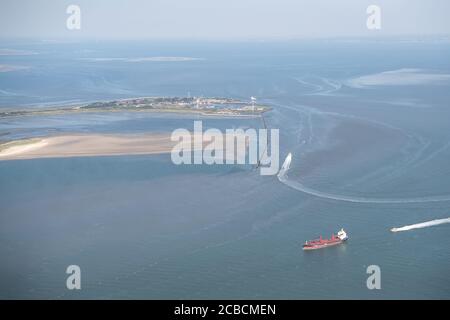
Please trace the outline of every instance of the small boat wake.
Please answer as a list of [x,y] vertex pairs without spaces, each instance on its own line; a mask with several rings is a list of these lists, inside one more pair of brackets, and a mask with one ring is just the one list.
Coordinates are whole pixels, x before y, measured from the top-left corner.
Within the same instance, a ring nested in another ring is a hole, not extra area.
[[391,232],[410,231],[408,230],[430,227],[443,224],[450,223],[450,218],[445,218],[443,219],[437,219],[429,221],[411,225],[395,228],[390,229]]
[[284,184],[294,189],[310,195],[322,198],[340,201],[359,203],[387,204],[410,203],[418,203],[435,202],[450,201],[450,195],[438,196],[423,197],[415,198],[398,198],[394,199],[372,198],[358,197],[341,195],[324,192],[317,190],[309,188],[297,181],[293,181],[288,179],[287,172],[289,171],[292,159],[292,155],[293,154],[289,153],[284,162],[277,176],[279,181]]

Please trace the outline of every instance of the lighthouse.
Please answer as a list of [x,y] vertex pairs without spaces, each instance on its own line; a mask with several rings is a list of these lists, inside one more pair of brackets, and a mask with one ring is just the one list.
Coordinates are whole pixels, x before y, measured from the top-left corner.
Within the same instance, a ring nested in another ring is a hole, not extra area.
[[255,109],[255,106],[256,98],[252,96],[251,99],[252,111],[256,110]]

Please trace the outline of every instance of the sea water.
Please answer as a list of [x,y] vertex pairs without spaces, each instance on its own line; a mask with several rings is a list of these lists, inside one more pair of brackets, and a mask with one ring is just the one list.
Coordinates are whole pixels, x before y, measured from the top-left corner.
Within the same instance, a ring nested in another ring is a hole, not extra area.
[[[69,42],[14,41],[2,43],[2,47],[32,51],[33,55],[0,57],[1,64],[20,65],[28,69],[0,73],[0,111],[47,107],[140,96],[222,96],[249,100],[251,95],[274,109],[265,115],[268,127],[280,129],[280,164],[291,151],[292,161],[285,183],[274,176],[262,176],[250,165],[173,165],[168,155],[99,157],[0,161],[0,298],[288,298],[450,298],[450,241],[448,224],[395,233],[390,228],[450,217],[450,80],[450,44],[444,41],[389,41],[345,40],[237,43]],[[171,132],[177,128],[193,129],[193,120],[203,120],[204,128],[261,128],[261,120],[127,112],[100,113],[6,117],[0,118],[0,137],[3,141],[52,134],[79,132],[114,133]],[[303,241],[337,232],[342,227],[348,232],[349,241],[343,245],[311,252],[301,251]],[[81,267],[81,290],[67,290],[65,270],[70,264]],[[381,271],[381,290],[369,290],[366,285],[368,266],[377,264]],[[131,61],[151,56],[175,56],[197,58],[189,61]]]

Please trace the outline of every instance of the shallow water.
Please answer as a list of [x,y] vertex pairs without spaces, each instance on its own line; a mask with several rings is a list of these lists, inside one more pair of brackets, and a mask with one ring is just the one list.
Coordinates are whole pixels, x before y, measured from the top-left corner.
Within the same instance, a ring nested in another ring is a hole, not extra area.
[[[361,43],[292,42],[272,44],[192,44],[188,46],[161,44],[130,43],[126,46],[115,44],[39,44],[11,43],[4,46],[39,51],[39,55],[1,58],[3,63],[31,65],[31,70],[0,74],[0,108],[40,108],[39,104],[154,95],[226,96],[248,99],[252,95],[275,108],[267,116],[268,127],[280,129],[280,163],[290,151],[294,157],[288,175],[291,186],[281,183],[276,176],[262,176],[250,166],[174,166],[167,155],[0,161],[0,298],[416,298],[449,298],[450,287],[447,273],[450,269],[449,224],[397,233],[388,232],[390,228],[450,217],[450,173],[450,119],[448,82],[429,82],[413,85],[379,85],[362,88],[348,86],[350,79],[413,67],[429,74],[450,74],[450,45],[443,43]],[[194,120],[202,119],[206,128],[261,127],[260,119],[227,119],[190,116],[129,113],[125,113],[0,118],[0,133],[4,140],[66,132],[165,132],[180,127],[192,129]],[[321,234],[326,237],[343,226],[351,238],[345,245],[312,252],[302,252],[301,243]],[[169,56],[193,56],[204,60],[180,62],[88,62],[78,58],[109,57],[113,54],[118,57]],[[80,265],[82,272],[82,290],[74,292],[65,288],[65,268],[71,264]],[[381,290],[368,290],[366,268],[373,263],[380,266],[382,275]],[[329,194],[352,199],[433,199],[441,196],[441,201],[425,201],[388,203],[343,201]],[[293,187],[300,184],[323,196]]]

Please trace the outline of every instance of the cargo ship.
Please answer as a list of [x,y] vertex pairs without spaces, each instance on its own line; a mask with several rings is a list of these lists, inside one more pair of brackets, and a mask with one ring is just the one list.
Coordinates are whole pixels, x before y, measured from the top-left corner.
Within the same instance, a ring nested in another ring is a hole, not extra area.
[[343,230],[345,229],[341,229],[336,235],[333,233],[330,239],[323,239],[321,235],[319,239],[317,239],[308,241],[307,240],[303,246],[303,250],[314,250],[328,247],[341,244],[345,242],[348,238],[347,233]]

